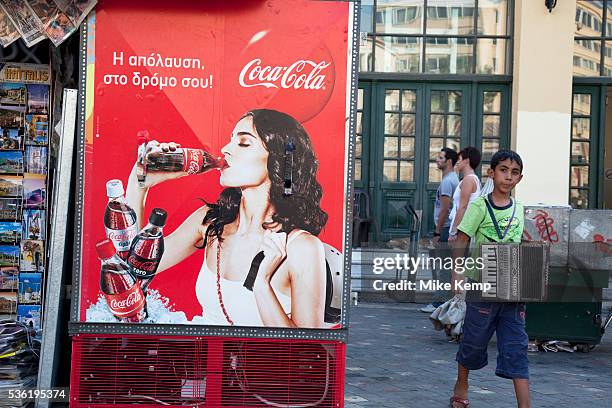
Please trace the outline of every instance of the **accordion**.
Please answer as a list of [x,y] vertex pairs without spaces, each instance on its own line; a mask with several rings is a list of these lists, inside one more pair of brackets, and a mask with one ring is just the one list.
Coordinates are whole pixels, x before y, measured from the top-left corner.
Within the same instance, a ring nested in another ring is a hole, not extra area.
[[526,243],[487,243],[481,244],[481,254],[483,265],[481,281],[483,285],[482,296],[483,300],[492,300],[516,302],[539,302],[547,300],[548,290],[550,248],[548,243],[542,242],[528,242]]

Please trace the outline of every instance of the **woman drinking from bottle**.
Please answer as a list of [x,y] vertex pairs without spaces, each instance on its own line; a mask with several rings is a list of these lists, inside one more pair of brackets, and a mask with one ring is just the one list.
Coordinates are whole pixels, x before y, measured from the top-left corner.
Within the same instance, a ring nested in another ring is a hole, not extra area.
[[[224,188],[216,203],[203,206],[190,215],[165,241],[165,250],[160,262],[158,273],[175,265],[202,248],[205,252],[204,260],[196,284],[196,295],[203,309],[203,316],[193,320],[205,324],[222,325],[318,328],[323,327],[326,289],[326,272],[324,247],[317,237],[327,222],[327,215],[320,207],[322,189],[316,178],[318,164],[308,135],[300,123],[287,114],[272,110],[260,109],[246,113],[236,124],[229,141],[221,150],[226,163],[221,169],[220,183]],[[140,227],[148,189],[160,183],[187,175],[187,172],[174,172],[148,171],[145,180],[139,184],[137,175],[141,172],[142,163],[136,163],[129,179],[126,198],[136,212]],[[150,142],[154,147],[171,152],[181,147],[174,143],[161,144]],[[262,251],[263,256],[256,274],[250,273],[252,261]]]

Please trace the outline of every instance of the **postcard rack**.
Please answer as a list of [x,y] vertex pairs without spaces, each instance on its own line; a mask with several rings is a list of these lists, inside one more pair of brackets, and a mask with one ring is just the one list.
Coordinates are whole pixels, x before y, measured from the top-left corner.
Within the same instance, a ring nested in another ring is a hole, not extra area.
[[17,320],[35,330],[41,328],[42,304],[45,273],[48,208],[47,199],[49,156],[50,92],[49,65],[18,64],[6,63],[0,70],[0,320]]

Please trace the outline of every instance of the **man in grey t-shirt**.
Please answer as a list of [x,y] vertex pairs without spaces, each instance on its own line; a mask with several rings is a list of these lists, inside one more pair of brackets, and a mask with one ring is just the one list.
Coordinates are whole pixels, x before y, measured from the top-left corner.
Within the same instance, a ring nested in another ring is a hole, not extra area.
[[[438,155],[436,161],[438,169],[442,171],[443,175],[442,180],[437,190],[434,208],[434,219],[435,227],[432,242],[436,246],[440,245],[444,247],[440,250],[436,250],[430,255],[444,257],[449,235],[450,223],[449,215],[453,204],[452,199],[455,190],[460,182],[457,175],[453,169],[459,156],[456,151],[450,148],[443,148]],[[435,301],[420,310],[429,314],[444,301],[449,297],[450,293],[437,291],[434,296]],[[434,276],[437,272],[437,278],[443,282],[450,281],[450,271],[443,271],[433,271]]]
[[433,236],[433,242],[448,242],[450,223],[449,215],[452,207],[452,198],[455,190],[459,184],[459,180],[457,175],[453,169],[458,157],[457,152],[449,148],[443,148],[437,157],[436,162],[438,169],[443,172],[442,180],[436,192],[436,198],[434,206],[434,216],[435,230]]

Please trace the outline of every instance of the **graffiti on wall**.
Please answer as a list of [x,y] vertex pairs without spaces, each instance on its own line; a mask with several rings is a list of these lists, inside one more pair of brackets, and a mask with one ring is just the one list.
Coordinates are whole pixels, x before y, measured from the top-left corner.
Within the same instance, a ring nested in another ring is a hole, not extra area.
[[533,237],[527,229],[524,230],[523,237],[524,240],[531,241],[538,239],[552,244],[557,243],[561,240],[555,226],[555,220],[546,210],[538,209],[532,219],[535,225],[535,231],[538,235],[537,237]]
[[597,251],[606,254],[612,255],[612,238],[607,238],[602,235],[602,234],[597,233],[593,235],[593,242]]

